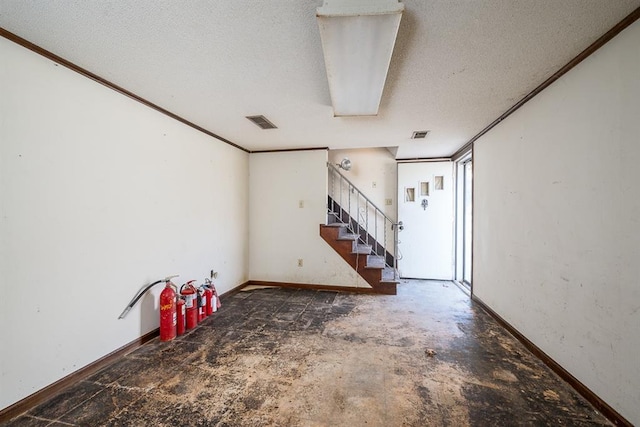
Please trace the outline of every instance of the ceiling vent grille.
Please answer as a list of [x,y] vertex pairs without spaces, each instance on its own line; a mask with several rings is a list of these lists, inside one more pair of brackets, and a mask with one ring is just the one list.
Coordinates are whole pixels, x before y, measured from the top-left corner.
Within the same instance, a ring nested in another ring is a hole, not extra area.
[[423,131],[414,131],[412,135],[412,139],[424,139],[429,133],[428,129]]
[[257,115],[259,116],[246,116],[247,120],[248,119],[258,126],[262,129],[276,129],[277,127],[271,122],[263,116],[261,115]]

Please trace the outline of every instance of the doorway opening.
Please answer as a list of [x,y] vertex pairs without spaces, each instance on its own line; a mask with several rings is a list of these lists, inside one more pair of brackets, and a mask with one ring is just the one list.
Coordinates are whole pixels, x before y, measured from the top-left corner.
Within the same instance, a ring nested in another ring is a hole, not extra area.
[[454,178],[454,164],[449,160],[431,160],[433,161],[398,162],[398,218],[403,224],[398,236],[400,257],[398,262],[400,277],[404,278],[446,280],[451,281],[454,277],[454,195],[455,191]]
[[473,176],[472,153],[469,152],[456,162],[456,268],[456,280],[470,290],[472,287],[472,257],[473,197]]

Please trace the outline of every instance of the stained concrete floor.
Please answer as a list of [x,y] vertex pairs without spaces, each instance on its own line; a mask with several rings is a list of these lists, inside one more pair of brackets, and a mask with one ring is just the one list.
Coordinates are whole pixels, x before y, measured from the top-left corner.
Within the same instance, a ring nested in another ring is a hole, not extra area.
[[407,281],[399,285],[398,296],[376,296],[287,289],[265,289],[239,293],[224,299],[222,309],[194,330],[168,344],[153,340],[101,371],[8,423],[12,426],[101,426],[469,426],[562,425],[587,426],[610,425],[600,414],[489,317],[452,283],[432,281]]

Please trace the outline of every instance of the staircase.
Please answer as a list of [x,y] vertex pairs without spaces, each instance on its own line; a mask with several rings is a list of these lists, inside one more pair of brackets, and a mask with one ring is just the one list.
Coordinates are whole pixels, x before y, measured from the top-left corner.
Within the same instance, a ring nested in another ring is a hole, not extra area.
[[[398,280],[396,259],[394,255],[397,251],[397,224],[389,218],[359,190],[332,164],[327,163],[330,181],[327,211],[327,224],[320,224],[320,235],[372,288],[372,293],[395,295]],[[393,254],[387,248],[387,235],[393,235]]]

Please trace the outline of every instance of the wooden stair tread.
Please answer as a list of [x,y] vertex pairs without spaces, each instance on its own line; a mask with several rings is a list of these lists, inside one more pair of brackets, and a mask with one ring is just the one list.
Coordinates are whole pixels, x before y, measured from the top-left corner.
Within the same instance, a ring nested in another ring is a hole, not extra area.
[[382,273],[382,277],[381,281],[393,283],[399,283],[399,280],[396,280],[395,277],[394,273],[394,269],[389,267],[385,267]]
[[358,243],[354,249],[353,249],[352,253],[357,254],[364,255],[368,255],[371,253],[372,247],[368,245],[359,244]]
[[367,258],[367,264],[365,268],[379,269],[383,269],[386,267],[384,259],[382,256],[374,255],[369,255]]
[[339,235],[337,239],[338,240],[343,240],[356,241],[358,240],[358,236],[356,234],[346,233],[342,235]]

